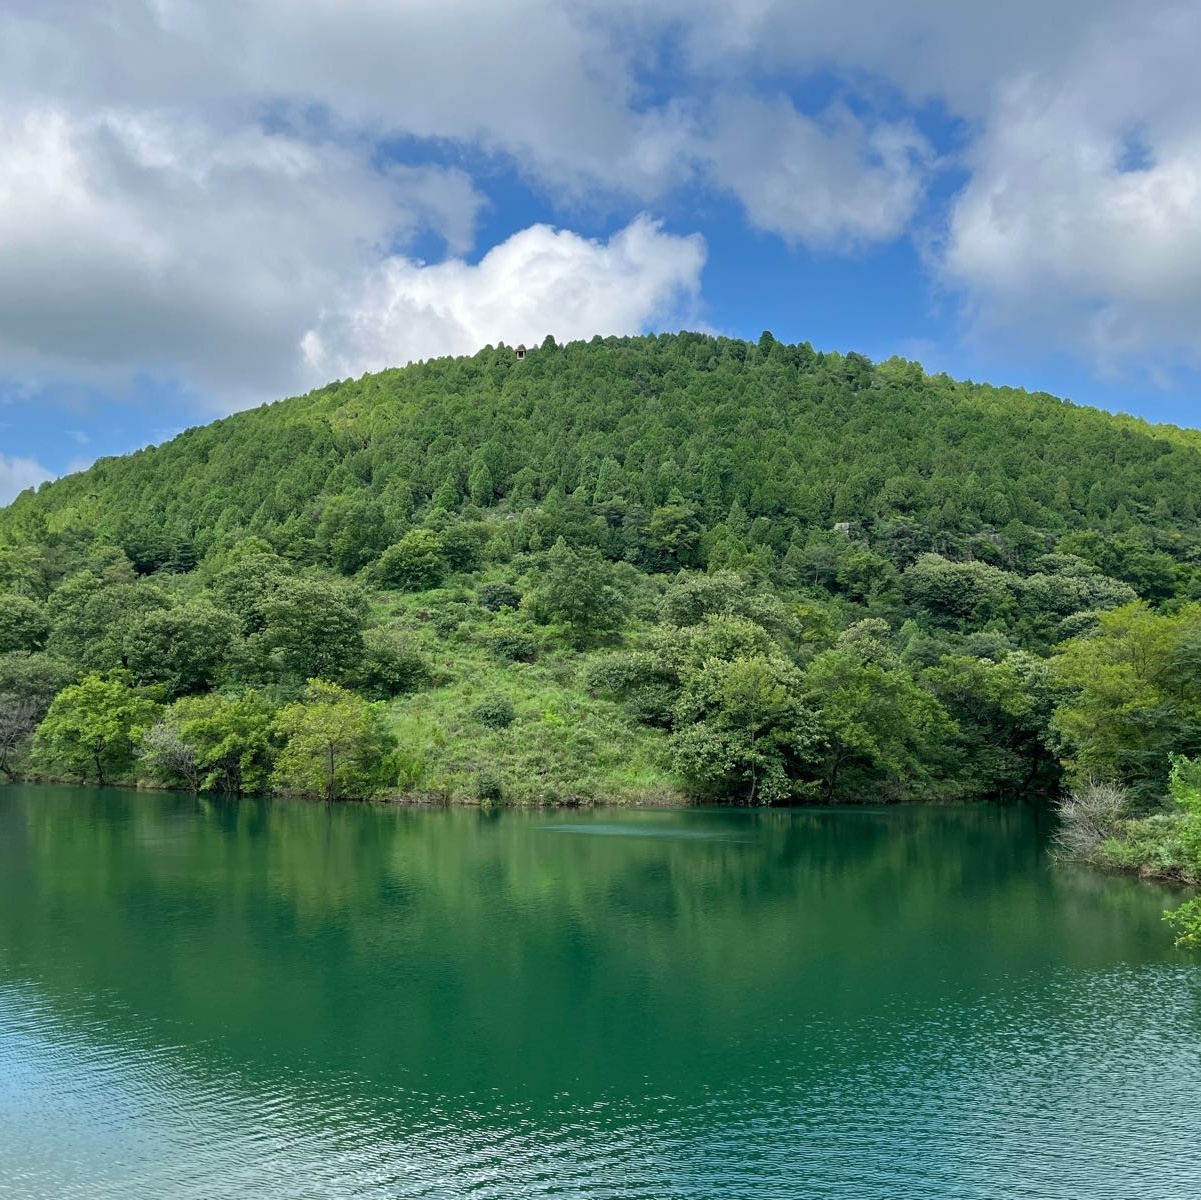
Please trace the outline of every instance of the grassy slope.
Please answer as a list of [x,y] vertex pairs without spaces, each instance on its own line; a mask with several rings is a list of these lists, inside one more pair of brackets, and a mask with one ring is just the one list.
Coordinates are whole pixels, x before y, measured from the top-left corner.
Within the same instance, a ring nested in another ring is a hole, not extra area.
[[[458,587],[414,594],[382,592],[373,596],[373,618],[382,626],[400,629],[417,638],[436,668],[430,689],[396,699],[389,706],[390,721],[402,747],[410,799],[488,800],[482,789],[492,788],[505,803],[544,804],[603,801],[611,804],[683,802],[683,786],[670,770],[665,733],[639,724],[620,705],[589,695],[579,682],[594,654],[566,650],[547,637],[534,663],[500,660],[484,639],[498,618],[476,604],[469,588]],[[491,728],[472,717],[472,709],[480,700],[499,695],[510,698],[516,718],[506,729]],[[453,630],[447,626],[462,613]]]

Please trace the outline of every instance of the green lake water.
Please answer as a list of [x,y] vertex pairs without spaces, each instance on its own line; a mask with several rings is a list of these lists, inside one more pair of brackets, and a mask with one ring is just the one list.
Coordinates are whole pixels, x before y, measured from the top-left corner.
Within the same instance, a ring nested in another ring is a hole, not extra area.
[[1201,959],[1174,950],[1160,914],[1172,892],[1048,864],[1045,835],[1029,809],[877,809],[834,811],[612,811],[536,814],[406,811],[43,788],[0,788],[0,1198],[26,1198],[626,1197],[1071,1198],[1201,1198]]

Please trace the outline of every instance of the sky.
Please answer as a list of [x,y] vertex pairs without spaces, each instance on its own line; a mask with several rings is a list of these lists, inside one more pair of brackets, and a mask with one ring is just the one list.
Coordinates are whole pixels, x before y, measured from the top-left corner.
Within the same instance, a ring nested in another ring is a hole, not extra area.
[[233,411],[364,372],[495,344],[691,328],[752,339],[768,328],[779,340],[921,362],[928,370],[1036,390],[1176,424],[1201,425],[1201,9],[1195,0],[1012,0],[1004,5],[941,0],[313,0],[5,0],[0,16],[0,504],[26,487]]

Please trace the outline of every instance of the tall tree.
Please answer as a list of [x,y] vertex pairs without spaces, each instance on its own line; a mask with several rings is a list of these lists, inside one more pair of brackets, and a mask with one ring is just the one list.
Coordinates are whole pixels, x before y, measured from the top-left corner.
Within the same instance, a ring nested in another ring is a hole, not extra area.
[[277,758],[272,780],[279,790],[321,797],[325,800],[364,798],[387,782],[395,740],[388,731],[381,710],[335,684],[313,678],[307,685],[303,699],[282,709],[275,725],[285,743]]
[[82,779],[93,778],[102,788],[115,776],[134,767],[136,743],[141,734],[155,722],[161,711],[160,706],[143,693],[119,679],[88,675],[77,684],[64,688],[55,698],[36,732],[35,750],[44,763]]

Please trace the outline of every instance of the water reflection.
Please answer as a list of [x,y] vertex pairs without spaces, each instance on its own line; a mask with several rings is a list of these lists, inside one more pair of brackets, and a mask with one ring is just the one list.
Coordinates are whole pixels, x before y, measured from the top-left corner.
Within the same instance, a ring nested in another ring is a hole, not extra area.
[[[1025,811],[918,809],[837,813],[662,812],[539,816],[409,812],[38,789],[0,790],[0,1193],[173,1196],[296,1195],[1189,1195],[1134,1187],[1145,1171],[1200,1172],[1199,971],[1170,950],[1153,889],[1047,866],[1038,834]],[[1091,1163],[1054,1166],[1089,1145]]]

